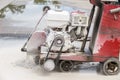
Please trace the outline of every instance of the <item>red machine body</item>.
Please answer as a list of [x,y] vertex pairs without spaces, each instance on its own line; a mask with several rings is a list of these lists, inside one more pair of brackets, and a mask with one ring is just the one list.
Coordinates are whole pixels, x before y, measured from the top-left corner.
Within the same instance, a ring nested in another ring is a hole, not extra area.
[[[113,58],[117,58],[119,59],[120,42],[120,15],[119,17],[120,13],[120,12],[112,13],[111,14],[110,10],[120,7],[119,5],[107,4],[101,3],[101,6],[100,7],[98,6],[98,11],[94,25],[93,33],[92,38],[90,42],[89,49],[90,47],[90,54],[87,54],[85,51],[84,53],[79,55],[80,56],[76,55],[62,55],[60,56],[60,60],[72,60],[77,61],[94,62],[103,62],[110,58],[115,57]],[[97,5],[94,1],[95,0],[91,0],[93,4],[93,5]],[[52,58],[54,58],[57,56],[53,56],[52,54]]]
[[[55,65],[59,67],[61,71],[68,71],[72,70],[73,66],[77,63],[90,62],[99,62],[100,64],[100,70],[102,70],[104,74],[109,75],[111,75],[118,74],[120,70],[119,56],[120,46],[120,5],[117,3],[111,2],[113,3],[108,2],[110,3],[101,2],[100,0],[90,0],[90,1],[93,5],[89,19],[88,26],[88,32],[85,39],[84,39],[82,43],[81,50],[79,53],[65,53],[65,54],[61,52],[62,48],[62,46],[59,53],[49,55],[49,51],[45,59],[45,63],[48,63],[46,62],[50,60],[48,59],[53,59],[53,64],[55,61]],[[94,18],[94,20],[92,34],[89,46],[89,52],[86,52],[85,50],[86,44],[88,39],[89,31],[90,30],[92,26],[91,25]]]
[[[101,2],[101,0],[90,0],[90,1],[93,5],[93,7],[91,11],[90,18],[89,16],[88,29],[87,27],[88,32],[85,39],[84,39],[82,43],[81,50],[79,53],[74,53],[67,52],[69,53],[63,53],[61,52],[62,48],[62,46],[59,52],[55,54],[48,54],[51,52],[48,52],[47,56],[44,58],[45,64],[51,59],[54,61],[51,63],[55,63],[56,67],[59,67],[61,71],[67,71],[65,72],[72,70],[73,66],[77,64],[75,63],[79,64],[85,62],[99,62],[100,64],[100,70],[102,70],[104,74],[109,75],[111,75],[118,74],[120,70],[119,56],[120,46],[120,7],[119,3],[113,2],[109,3]],[[85,50],[86,44],[88,39],[89,31],[90,30],[92,26],[91,25],[93,20],[94,20],[93,25],[94,23],[93,27],[92,34],[89,46],[89,52],[86,52]]]
[[[36,57],[35,62],[37,62],[45,66],[44,68],[50,71],[54,70],[55,67],[57,67],[62,71],[66,72],[70,71],[74,68],[73,66],[77,64],[81,64],[85,62],[99,62],[100,64],[100,69],[107,75],[111,75],[118,74],[120,70],[119,56],[120,48],[120,3],[112,2],[114,1],[107,3],[103,2],[100,0],[90,0],[90,3],[93,4],[93,7],[90,14],[88,24],[87,30],[87,34],[84,39],[84,40],[80,41],[82,42],[81,50],[78,52],[68,51],[70,52],[62,52],[62,49],[64,45],[64,43],[60,46],[60,50],[56,52],[51,50],[55,40],[52,42],[47,53],[48,54],[41,54],[43,53],[39,51],[37,56]],[[46,38],[45,34],[39,32],[34,35],[38,35],[37,34],[42,36],[41,38],[44,37],[38,43],[42,45],[42,41],[43,43]],[[92,27],[93,29],[91,38],[89,42],[89,46],[86,44],[88,40],[88,36]],[[89,51],[87,52],[85,51],[85,47],[89,47]],[[49,63],[52,64],[52,69],[50,66],[49,68]],[[33,40],[32,38],[31,41],[35,41],[33,36]],[[36,44],[36,46],[42,47],[40,46]],[[93,23],[93,26],[90,25]],[[46,67],[47,64],[47,69]],[[40,37],[38,38],[40,39]],[[58,40],[60,40],[59,38]],[[92,22],[93,21],[95,22]]]
[[110,10],[120,7],[119,5],[105,4],[103,6],[103,10],[102,15],[99,26],[98,31],[96,34],[97,35],[96,39],[94,43],[94,50],[93,48],[94,60],[92,61],[100,61],[100,59],[97,59],[96,56],[107,58],[114,57],[119,58],[120,44],[120,12],[114,13],[110,13]]

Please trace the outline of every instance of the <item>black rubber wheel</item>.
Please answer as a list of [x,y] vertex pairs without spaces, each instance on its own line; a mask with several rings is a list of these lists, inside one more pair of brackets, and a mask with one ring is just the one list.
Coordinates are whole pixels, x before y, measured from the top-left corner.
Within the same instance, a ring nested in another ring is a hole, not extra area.
[[111,58],[109,59],[103,63],[103,65],[102,69],[104,74],[107,75],[115,75],[119,73],[120,69],[120,64],[118,59],[115,58]]
[[34,61],[37,66],[39,64],[40,56],[35,56]]
[[59,70],[62,72],[69,72],[73,70],[74,65],[72,61],[61,61],[59,66]]

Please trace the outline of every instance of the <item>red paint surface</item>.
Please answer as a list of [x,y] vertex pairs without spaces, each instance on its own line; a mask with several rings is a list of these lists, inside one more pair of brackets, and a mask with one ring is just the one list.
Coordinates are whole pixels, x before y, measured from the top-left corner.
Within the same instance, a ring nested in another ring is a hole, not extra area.
[[[81,61],[86,62],[90,60],[92,58],[89,58],[89,55],[85,54],[81,54],[69,53],[64,53],[60,56],[60,60],[66,60],[77,61]],[[57,55],[58,54],[56,54],[48,56],[53,59],[56,59]],[[68,54],[68,55],[67,56],[67,54]]]
[[76,55],[71,55],[73,56],[61,56],[60,59],[62,60],[66,60],[79,61],[86,61],[84,62],[88,61],[87,56],[83,55],[78,55],[80,56]]
[[96,5],[96,6],[100,4],[101,0],[99,0],[99,3],[98,0],[89,0],[91,4]]
[[[110,5],[104,5],[104,7],[102,17],[100,22],[101,22],[99,26],[98,34],[96,40],[93,52],[94,54],[95,52],[93,60],[95,61],[99,61],[101,59],[96,58],[96,56],[103,57],[119,57],[120,41],[120,12],[113,14],[110,13],[111,8],[112,9],[116,9],[114,8],[120,7],[120,6],[116,5],[112,5],[108,4]],[[116,20],[114,16],[118,17],[117,18]]]
[[89,0],[91,4],[95,5],[96,4],[96,0]]

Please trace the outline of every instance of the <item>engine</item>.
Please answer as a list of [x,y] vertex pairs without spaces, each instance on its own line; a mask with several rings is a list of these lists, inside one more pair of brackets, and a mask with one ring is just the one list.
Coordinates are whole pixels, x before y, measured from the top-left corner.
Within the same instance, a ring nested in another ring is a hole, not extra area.
[[61,47],[62,47],[62,51],[61,49],[62,52],[67,52],[72,50],[76,48],[76,46],[74,44],[75,41],[84,40],[85,37],[87,33],[87,30],[86,29],[88,25],[88,17],[85,13],[78,11],[73,12],[69,13],[68,11],[58,10],[49,10],[46,16],[47,26],[47,28],[45,29],[47,36],[46,44],[45,45],[48,49],[51,48],[50,51],[57,52],[55,51],[60,51]]

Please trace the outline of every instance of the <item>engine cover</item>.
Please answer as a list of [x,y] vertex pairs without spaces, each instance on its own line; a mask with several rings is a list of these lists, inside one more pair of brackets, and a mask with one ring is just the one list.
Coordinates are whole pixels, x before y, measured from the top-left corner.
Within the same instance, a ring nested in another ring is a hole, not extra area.
[[63,28],[67,25],[69,24],[70,18],[70,13],[67,11],[59,10],[61,11],[54,10],[50,10],[47,12],[46,19],[47,23],[47,27],[52,28]]
[[65,32],[59,31],[61,32],[53,31],[52,32],[52,29],[47,37],[46,44],[47,42],[49,48],[54,40],[54,42],[51,50],[54,51],[60,51],[60,49],[62,46],[63,44],[63,48],[62,51],[64,52],[71,48],[72,48],[72,44],[70,40],[70,35]]

